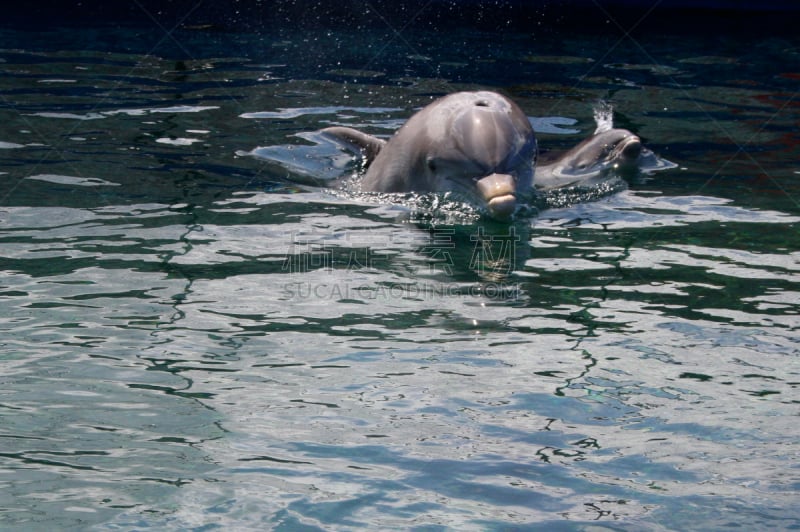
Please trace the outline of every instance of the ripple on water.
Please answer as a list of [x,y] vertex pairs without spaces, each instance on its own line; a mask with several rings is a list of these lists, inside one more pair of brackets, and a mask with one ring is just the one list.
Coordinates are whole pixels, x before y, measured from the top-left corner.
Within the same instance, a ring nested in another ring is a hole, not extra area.
[[[559,39],[552,47],[567,57],[529,57],[528,37],[503,42],[503,55],[462,69],[464,58],[496,53],[497,41],[472,31],[461,46],[430,49],[430,39],[413,40],[423,60],[373,67],[393,83],[374,87],[367,72],[349,72],[370,44],[360,32],[345,31],[327,62],[303,63],[295,51],[326,48],[312,39],[271,42],[264,32],[251,43],[244,34],[179,28],[173,36],[199,43],[197,62],[94,52],[28,53],[3,51],[4,84],[15,98],[0,145],[2,169],[0,316],[1,522],[4,527],[101,528],[438,528],[479,529],[614,526],[633,529],[791,528],[796,522],[796,424],[798,280],[797,203],[782,200],[795,189],[779,176],[797,171],[791,138],[774,140],[793,126],[789,112],[775,115],[764,132],[765,102],[788,102],[772,88],[785,82],[784,43],[758,42],[755,55],[697,55],[697,40],[672,40],[662,69],[625,57],[603,61],[567,56],[572,48],[599,49],[589,37]],[[547,203],[539,214],[501,225],[481,218],[478,210],[446,195],[359,195],[295,185],[304,170],[321,184],[358,171],[352,159],[308,133],[336,123],[388,134],[430,96],[462,88],[482,77],[510,90],[535,115],[534,125],[543,135],[588,134],[590,102],[613,93],[619,120],[639,130],[691,169],[606,196]],[[741,147],[714,140],[712,156],[701,141],[729,133],[766,142],[756,171],[734,158]],[[232,36],[269,53],[265,59],[209,59],[209,48]],[[314,79],[321,71],[359,77],[357,84]],[[758,63],[745,90],[737,64]],[[694,86],[671,87],[664,76],[690,77]],[[764,170],[775,187],[744,178]],[[711,77],[686,71],[698,64],[714,67]],[[508,72],[537,81],[512,87]],[[113,27],[113,43],[127,32]],[[426,79],[441,63],[444,74]]]

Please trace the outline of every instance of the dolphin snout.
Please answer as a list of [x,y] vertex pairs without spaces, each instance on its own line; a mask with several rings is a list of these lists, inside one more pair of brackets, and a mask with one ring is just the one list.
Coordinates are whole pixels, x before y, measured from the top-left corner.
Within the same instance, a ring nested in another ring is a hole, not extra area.
[[486,202],[492,217],[500,219],[506,219],[510,217],[515,210],[517,205],[516,195],[516,182],[513,176],[506,174],[501,174],[493,173],[477,181],[476,185],[479,191]]

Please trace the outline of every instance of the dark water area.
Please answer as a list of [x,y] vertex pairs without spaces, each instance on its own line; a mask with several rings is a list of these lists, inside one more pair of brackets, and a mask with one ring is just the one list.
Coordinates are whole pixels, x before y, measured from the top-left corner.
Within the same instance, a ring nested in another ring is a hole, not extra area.
[[[414,3],[62,3],[10,8],[0,28],[0,524],[2,530],[257,530],[640,530],[797,529],[800,320],[800,39],[792,29],[793,6],[766,3],[781,10],[691,10],[680,4],[475,2]],[[420,107],[449,92],[480,89],[506,93],[530,116],[544,154],[565,151],[593,132],[598,101],[614,107],[614,125],[629,129],[675,168],[640,176],[613,189],[556,198],[508,224],[488,220],[471,206],[440,195],[352,195],[320,186],[358,171],[358,161],[313,137],[320,128],[342,124],[387,137]]]

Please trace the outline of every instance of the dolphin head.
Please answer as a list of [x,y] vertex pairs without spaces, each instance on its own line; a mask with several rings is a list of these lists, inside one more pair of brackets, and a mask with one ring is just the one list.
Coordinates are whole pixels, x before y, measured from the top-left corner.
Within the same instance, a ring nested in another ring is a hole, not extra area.
[[625,129],[610,129],[591,136],[560,158],[560,174],[576,177],[596,175],[608,169],[613,169],[622,172],[638,170],[639,159],[643,149],[641,141],[638,136]]
[[485,92],[461,93],[466,102],[462,101],[450,124],[446,142],[431,143],[431,150],[425,162],[426,179],[437,182],[438,190],[454,190],[470,197],[479,197],[486,205],[492,218],[508,219],[516,208],[517,201],[529,193],[532,183],[536,152],[536,141],[533,130],[525,114],[509,100],[495,93]]

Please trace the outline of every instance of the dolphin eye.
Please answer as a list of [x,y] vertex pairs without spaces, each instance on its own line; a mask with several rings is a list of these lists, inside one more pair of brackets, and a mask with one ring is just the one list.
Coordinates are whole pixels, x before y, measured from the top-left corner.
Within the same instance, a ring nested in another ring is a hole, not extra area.
[[435,160],[431,158],[432,159],[428,159],[427,163],[428,169],[432,172],[436,172],[437,167],[436,162]]

